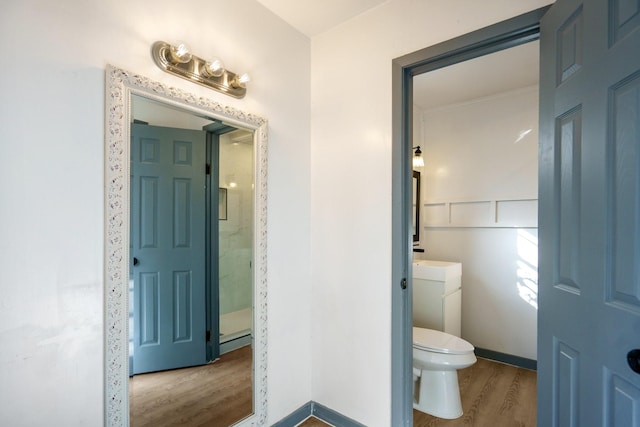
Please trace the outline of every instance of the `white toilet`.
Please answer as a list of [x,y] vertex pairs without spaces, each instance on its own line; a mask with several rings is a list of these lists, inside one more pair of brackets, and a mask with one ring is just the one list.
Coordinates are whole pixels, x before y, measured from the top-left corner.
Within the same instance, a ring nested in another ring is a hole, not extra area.
[[461,403],[458,382],[457,370],[472,366],[476,361],[473,345],[459,337],[439,331],[417,327],[413,327],[413,363],[414,397],[413,407],[418,410],[441,418],[452,419],[460,417],[463,413]]
[[414,408],[437,417],[451,419],[459,417],[463,414],[458,383],[457,370],[470,366],[476,362],[473,345],[459,337],[461,332],[461,278],[462,268],[461,263],[427,260],[415,260],[413,264],[413,347]]

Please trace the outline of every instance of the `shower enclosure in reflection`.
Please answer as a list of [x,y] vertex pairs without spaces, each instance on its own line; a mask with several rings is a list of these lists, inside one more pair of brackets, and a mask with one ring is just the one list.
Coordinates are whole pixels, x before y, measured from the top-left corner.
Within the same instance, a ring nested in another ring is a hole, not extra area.
[[220,353],[224,353],[251,343],[253,294],[252,249],[254,220],[253,215],[253,133],[243,130],[236,130],[220,136],[219,153],[220,158],[219,167],[220,202],[219,227],[219,296],[220,318]]

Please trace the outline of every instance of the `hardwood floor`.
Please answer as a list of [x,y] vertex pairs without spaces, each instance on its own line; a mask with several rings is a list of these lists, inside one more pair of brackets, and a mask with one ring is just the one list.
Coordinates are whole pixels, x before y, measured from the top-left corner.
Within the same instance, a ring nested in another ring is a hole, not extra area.
[[[414,410],[413,427],[458,427],[462,426],[481,427],[536,427],[536,372],[479,358],[477,363],[468,368],[459,371],[458,375],[462,404],[464,413],[462,417],[452,420],[442,419]],[[315,418],[311,418],[300,424],[300,427],[325,427],[330,425]]]
[[330,426],[330,425],[314,417],[311,417],[306,420],[297,426],[300,427],[323,427]]
[[194,427],[198,426],[227,427],[252,413],[252,353],[250,345],[223,355],[217,362],[202,366],[148,374],[137,375],[130,379],[130,414],[132,427]]
[[[199,367],[150,374],[136,375],[130,381],[131,427],[170,427],[177,426],[192,427],[199,426],[226,427],[252,413],[251,372],[251,350],[248,346],[224,355],[215,363]],[[461,426],[484,427],[536,427],[536,372],[479,358],[476,364],[458,372],[458,377],[464,414],[460,418],[453,420],[440,419],[414,410],[414,427],[457,427]],[[300,427],[325,427],[330,425],[312,416],[302,423]]]
[[458,371],[458,378],[462,403],[464,414],[460,418],[452,420],[442,419],[414,410],[414,427],[448,427],[469,426],[484,427],[489,426],[512,427],[536,427],[536,372],[496,362],[478,358],[477,363],[468,368]]

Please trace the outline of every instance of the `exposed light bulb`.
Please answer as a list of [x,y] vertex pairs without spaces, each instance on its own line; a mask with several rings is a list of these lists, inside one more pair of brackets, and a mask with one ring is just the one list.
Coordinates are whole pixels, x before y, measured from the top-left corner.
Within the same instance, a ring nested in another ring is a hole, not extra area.
[[421,156],[417,156],[417,155],[413,157],[413,167],[415,168],[419,168],[424,167],[424,160]]
[[419,168],[424,167],[424,160],[422,156],[422,151],[420,150],[420,146],[418,146],[413,148],[414,152],[413,161],[413,167],[415,168]]
[[212,77],[219,77],[223,75],[225,71],[225,68],[223,63],[219,58],[215,58],[210,61],[206,61],[204,68],[205,74]]
[[241,75],[236,75],[236,76],[233,80],[232,79],[231,86],[235,88],[244,87],[246,83],[250,81],[250,76],[246,73],[245,73]]
[[191,51],[189,47],[186,43],[182,42],[178,42],[178,44],[170,46],[170,54],[174,62],[179,63],[188,63],[192,59],[192,55]]

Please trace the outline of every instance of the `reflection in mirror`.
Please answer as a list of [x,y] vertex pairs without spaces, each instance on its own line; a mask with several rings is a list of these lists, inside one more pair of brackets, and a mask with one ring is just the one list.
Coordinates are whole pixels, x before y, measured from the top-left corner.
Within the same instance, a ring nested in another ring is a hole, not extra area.
[[129,414],[132,426],[227,424],[252,425],[264,423],[266,416],[266,120],[256,117],[110,67],[107,73],[107,178],[106,207],[107,217],[105,342],[106,425],[128,425]]
[[[235,127],[208,117],[203,117],[133,94],[131,106],[131,122],[130,287],[129,371],[133,375],[129,382],[131,424],[137,427],[168,425],[209,424],[228,425],[252,414],[251,332],[253,284],[251,275],[253,200],[253,132]],[[210,400],[200,399],[203,393],[212,396]]]

